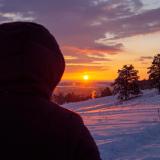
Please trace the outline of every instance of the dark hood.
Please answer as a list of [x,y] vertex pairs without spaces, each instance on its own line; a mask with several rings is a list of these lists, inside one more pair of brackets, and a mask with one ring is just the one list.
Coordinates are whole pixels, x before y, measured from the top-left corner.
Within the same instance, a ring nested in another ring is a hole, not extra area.
[[56,87],[62,76],[64,71],[65,65],[63,56],[55,39],[46,28],[41,25],[29,22],[14,22],[12,23],[6,23],[0,25],[0,91],[2,92],[9,93],[7,92],[19,93],[40,94],[46,97],[50,97],[54,88]]

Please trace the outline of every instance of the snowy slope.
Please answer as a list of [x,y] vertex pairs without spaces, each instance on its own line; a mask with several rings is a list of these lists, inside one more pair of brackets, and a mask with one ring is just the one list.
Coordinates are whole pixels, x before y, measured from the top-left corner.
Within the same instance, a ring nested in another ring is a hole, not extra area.
[[80,114],[83,118],[85,123],[91,132],[98,146],[103,160],[160,160],[160,117],[159,113],[160,109],[160,97],[155,90],[145,90],[143,96],[128,101],[123,103],[119,103],[114,96],[95,99],[77,103],[72,103],[63,105],[64,107],[74,111]]

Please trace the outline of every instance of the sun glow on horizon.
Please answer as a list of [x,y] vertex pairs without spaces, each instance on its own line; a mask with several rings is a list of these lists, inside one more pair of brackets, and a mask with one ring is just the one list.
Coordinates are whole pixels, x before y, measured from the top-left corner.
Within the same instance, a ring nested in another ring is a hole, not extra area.
[[83,80],[88,81],[89,80],[89,76],[90,75],[86,74],[84,75],[83,76]]

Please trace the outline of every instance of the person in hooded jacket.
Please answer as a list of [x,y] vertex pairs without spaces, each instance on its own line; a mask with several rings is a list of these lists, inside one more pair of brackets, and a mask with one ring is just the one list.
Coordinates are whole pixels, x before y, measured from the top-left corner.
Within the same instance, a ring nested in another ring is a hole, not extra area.
[[0,149],[0,159],[30,160],[32,159],[36,160],[40,159],[49,160],[100,160],[99,152],[93,138],[84,124],[81,117],[77,114],[61,107],[51,101],[50,98],[54,89],[60,80],[64,72],[65,64],[63,56],[55,39],[49,31],[44,27],[42,25],[30,22],[12,22],[10,23],[5,23],[0,25]]

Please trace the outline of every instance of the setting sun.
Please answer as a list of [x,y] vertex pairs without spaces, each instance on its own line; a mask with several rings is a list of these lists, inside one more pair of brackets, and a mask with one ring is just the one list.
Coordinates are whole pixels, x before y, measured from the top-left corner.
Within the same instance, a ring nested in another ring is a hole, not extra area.
[[83,79],[87,81],[88,79],[89,81],[89,75],[83,75]]

